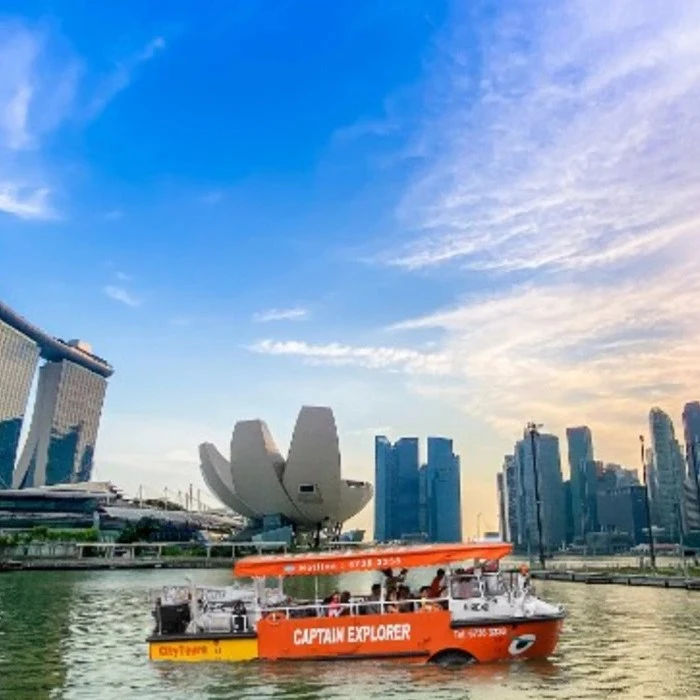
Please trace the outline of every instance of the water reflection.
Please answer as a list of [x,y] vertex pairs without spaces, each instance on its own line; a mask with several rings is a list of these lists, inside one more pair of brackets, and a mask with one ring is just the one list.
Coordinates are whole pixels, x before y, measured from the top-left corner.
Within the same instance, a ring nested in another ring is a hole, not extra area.
[[75,576],[67,575],[54,580],[40,572],[26,572],[21,576],[14,574],[2,576],[0,582],[0,602],[0,691],[9,698],[47,698],[53,689],[64,685],[68,667],[63,651],[63,645],[70,632],[70,616],[74,606],[74,598],[77,582]]
[[[219,664],[154,664],[147,661],[145,638],[152,628],[147,591],[162,584],[183,581],[187,574],[201,584],[222,585],[230,582],[230,571],[154,571],[1,574],[0,578],[0,698],[112,698],[139,697],[193,700],[197,698],[399,698],[500,699],[589,697],[662,698],[698,697],[700,685],[700,656],[695,652],[700,633],[700,593],[694,592],[550,582],[537,582],[542,596],[565,605],[569,613],[559,648],[551,660],[474,666],[454,671],[422,664],[382,661]],[[328,594],[332,589],[368,590],[375,577],[369,573],[347,577],[320,579],[319,594]],[[288,592],[312,598],[314,594],[313,578],[290,579]],[[418,572],[416,584],[431,572]]]

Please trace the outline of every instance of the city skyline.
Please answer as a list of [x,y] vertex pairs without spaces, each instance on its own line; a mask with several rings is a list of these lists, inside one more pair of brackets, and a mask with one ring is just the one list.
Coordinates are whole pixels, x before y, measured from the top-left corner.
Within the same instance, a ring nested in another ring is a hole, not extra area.
[[[452,435],[470,486],[462,492],[465,535],[476,533],[475,513],[483,512],[483,529],[497,526],[493,476],[526,420],[536,419],[561,440],[569,426],[588,425],[596,434],[596,450],[612,461],[638,468],[638,437],[654,404],[669,414],[681,436],[681,406],[697,396],[700,273],[696,210],[700,127],[691,116],[700,104],[700,8],[690,2],[662,8],[622,1],[610,18],[608,3],[571,2],[565,6],[443,2],[311,3],[308,12],[243,4],[195,10],[182,1],[156,7],[93,4],[83,7],[11,0],[0,22],[0,105],[0,299],[43,328],[72,328],[119,367],[105,403],[94,474],[129,489],[199,486],[197,441],[226,444],[233,415],[264,416],[280,441],[289,443],[298,404],[333,405],[349,471],[361,479],[372,480],[374,435]],[[371,511],[352,524],[371,529]]]

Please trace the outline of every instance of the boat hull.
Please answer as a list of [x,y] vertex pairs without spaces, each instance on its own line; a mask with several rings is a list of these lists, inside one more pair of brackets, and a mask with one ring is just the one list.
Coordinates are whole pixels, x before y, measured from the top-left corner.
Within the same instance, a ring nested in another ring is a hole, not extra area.
[[283,659],[308,660],[391,658],[419,661],[439,660],[448,656],[484,663],[505,660],[545,657],[552,654],[557,644],[564,615],[535,618],[517,618],[483,621],[451,622],[450,613],[442,610],[422,613],[402,613],[324,618],[281,619],[267,618],[259,621],[257,637],[209,636],[170,638],[149,638],[149,655],[152,660],[197,661],[238,661],[256,659],[279,660]]

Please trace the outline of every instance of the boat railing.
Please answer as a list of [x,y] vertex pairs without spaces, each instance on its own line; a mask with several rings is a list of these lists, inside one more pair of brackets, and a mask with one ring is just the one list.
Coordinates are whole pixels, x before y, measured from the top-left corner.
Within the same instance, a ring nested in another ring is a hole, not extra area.
[[321,601],[315,603],[261,606],[260,610],[263,618],[270,618],[274,620],[314,617],[328,617],[359,616],[373,614],[386,614],[424,612],[447,609],[449,597],[440,597],[427,599],[411,598],[399,600],[371,600],[361,599],[347,603],[339,603],[332,606]]

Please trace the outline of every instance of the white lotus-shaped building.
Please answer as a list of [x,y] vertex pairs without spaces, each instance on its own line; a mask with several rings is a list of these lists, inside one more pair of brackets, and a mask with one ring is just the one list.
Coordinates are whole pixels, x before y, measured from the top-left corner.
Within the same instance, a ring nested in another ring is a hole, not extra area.
[[334,416],[331,408],[304,406],[298,415],[286,461],[277,448],[265,422],[257,419],[240,421],[235,424],[230,445],[230,461],[225,459],[212,443],[204,443],[199,446],[202,475],[208,487],[219,500],[237,513],[258,521],[278,515],[283,522],[306,528],[334,527],[358,513],[371,499],[373,491],[371,483],[341,478],[339,443]]

